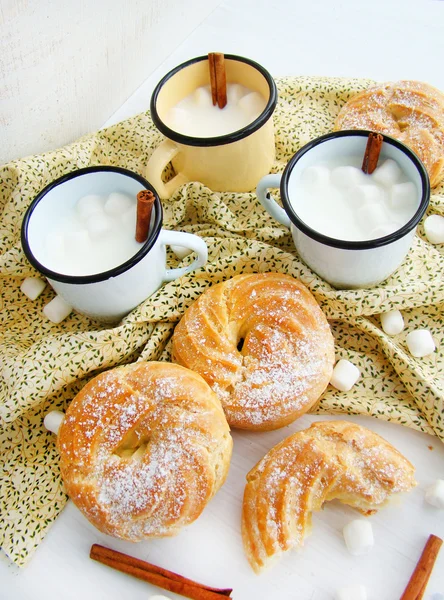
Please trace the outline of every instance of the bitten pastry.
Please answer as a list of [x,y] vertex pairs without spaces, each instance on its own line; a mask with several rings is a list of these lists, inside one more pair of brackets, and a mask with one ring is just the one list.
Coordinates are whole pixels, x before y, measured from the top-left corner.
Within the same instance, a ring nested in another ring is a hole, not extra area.
[[73,400],[68,409],[58,434],[61,472],[67,493],[82,512],[101,531],[126,540],[139,541],[145,538],[174,535],[184,526],[194,521],[224,482],[228,471],[233,441],[219,400],[200,376],[178,365],[162,362],[139,362],[104,372],[90,381]]
[[336,499],[357,509],[364,514],[370,514],[384,505],[392,494],[409,490],[415,486],[414,467],[397,450],[381,437],[366,428],[344,421],[315,422],[308,429],[295,433],[270,450],[266,456],[248,473],[243,502],[242,533],[245,552],[253,569],[258,572],[268,565],[271,559],[295,546],[301,546],[311,527],[311,513],[321,508],[324,502]]
[[353,129],[365,129],[386,134],[398,139],[415,152],[424,164],[429,174],[431,186],[435,187],[442,181],[444,174],[444,94],[428,84],[416,81],[397,81],[373,86],[351,98],[342,108],[335,121],[334,130]]
[[221,400],[228,422],[231,426],[244,429],[269,430],[281,427],[293,421],[312,407],[329,383],[334,363],[334,342],[327,320],[313,296],[302,283],[290,276],[278,273],[239,275],[209,288],[188,308],[175,330],[172,341],[172,360],[199,373],[209,384]]

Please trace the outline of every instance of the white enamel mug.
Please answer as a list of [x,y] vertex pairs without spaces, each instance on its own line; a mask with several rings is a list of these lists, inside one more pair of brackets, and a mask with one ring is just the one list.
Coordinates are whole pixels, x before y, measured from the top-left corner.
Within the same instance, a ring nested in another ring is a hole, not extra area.
[[[61,177],[44,188],[31,203],[24,217],[21,232],[22,247],[30,263],[44,276],[59,295],[78,312],[106,322],[117,322],[162,286],[166,282],[171,281],[204,265],[207,260],[207,247],[205,242],[196,235],[162,229],[162,206],[155,189],[142,177],[126,169],[108,166],[95,166],[74,171]],[[86,195],[97,194],[105,196],[113,192],[119,192],[135,199],[141,190],[151,190],[155,196],[150,228],[147,240],[136,253],[124,262],[107,271],[86,275],[68,275],[53,271],[45,266],[45,241],[53,223],[60,222],[70,214],[78,200]],[[171,269],[166,268],[166,245],[179,246],[196,252],[197,258],[187,267]]]
[[[417,225],[427,209],[430,196],[429,177],[423,164],[411,150],[395,139],[385,136],[379,160],[390,158],[396,161],[408,179],[415,184],[418,195],[416,212],[407,223],[392,233],[376,239],[361,241],[347,241],[326,236],[305,223],[298,215],[295,205],[301,188],[300,177],[305,168],[317,165],[336,156],[363,156],[370,131],[360,130],[345,130],[324,135],[311,141],[302,148],[291,158],[282,175],[276,174],[265,176],[259,183],[256,190],[259,201],[273,218],[291,230],[295,246],[301,258],[311,269],[336,288],[364,288],[374,286],[383,281],[399,267],[410,249]],[[280,188],[282,209],[268,191],[273,188]]]

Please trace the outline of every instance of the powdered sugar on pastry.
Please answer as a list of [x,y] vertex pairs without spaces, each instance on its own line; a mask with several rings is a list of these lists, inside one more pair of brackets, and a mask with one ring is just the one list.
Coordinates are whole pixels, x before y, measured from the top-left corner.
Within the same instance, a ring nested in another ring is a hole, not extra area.
[[182,367],[168,363],[139,363],[110,370],[91,380],[71,403],[59,432],[58,442],[61,458],[61,471],[67,492],[74,502],[98,529],[114,536],[134,541],[153,536],[172,535],[196,519],[225,480],[231,455],[232,442],[228,427],[219,399],[200,376]]
[[220,398],[229,424],[233,427],[262,430],[275,429],[291,422],[311,408],[327,386],[332,371],[334,359],[334,343],[327,321],[311,293],[302,283],[287,275],[275,273],[241,275],[211,287],[189,307],[174,331],[172,351],[173,360],[201,374]]
[[363,427],[344,421],[315,422],[310,428],[291,435],[273,448],[248,474],[243,503],[242,532],[245,551],[252,568],[259,573],[271,560],[294,546],[301,546],[310,529],[312,512],[320,509],[324,502],[335,499],[356,508],[364,514],[369,514],[382,507],[393,494],[410,490],[415,484],[413,466],[392,446],[378,435]]
[[444,173],[444,94],[428,84],[416,81],[398,81],[373,86],[351,98],[342,108],[335,121],[334,130],[353,129],[366,129],[395,137],[408,146],[417,154],[424,164],[429,174],[431,186],[436,187],[442,180]]

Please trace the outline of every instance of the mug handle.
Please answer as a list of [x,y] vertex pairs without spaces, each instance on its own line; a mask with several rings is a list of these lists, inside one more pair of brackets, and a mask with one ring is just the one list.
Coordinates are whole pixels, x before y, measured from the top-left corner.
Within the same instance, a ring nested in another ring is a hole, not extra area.
[[165,282],[172,281],[206,264],[208,257],[208,250],[207,245],[203,239],[193,234],[183,232],[164,230],[162,230],[160,236],[160,242],[163,246],[174,245],[184,247],[196,252],[198,256],[190,266],[171,269],[167,269],[165,275]]
[[291,226],[291,222],[284,209],[279,206],[269,191],[270,188],[279,188],[282,176],[281,174],[271,174],[262,178],[256,188],[256,194],[259,201],[268,213],[277,221],[288,228]]
[[168,164],[179,152],[179,147],[173,141],[166,139],[158,146],[151,156],[147,164],[145,172],[145,177],[154,187],[161,199],[169,199],[175,190],[185,183],[189,181],[183,174],[179,173],[172,179],[166,183],[162,181],[161,175]]

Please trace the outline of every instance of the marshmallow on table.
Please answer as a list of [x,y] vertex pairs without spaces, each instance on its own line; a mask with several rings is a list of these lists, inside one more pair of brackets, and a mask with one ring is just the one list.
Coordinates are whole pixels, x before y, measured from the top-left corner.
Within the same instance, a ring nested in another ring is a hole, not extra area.
[[426,356],[434,352],[436,347],[431,333],[428,329],[418,329],[409,333],[406,337],[406,343],[410,353],[417,358],[421,358]]
[[439,215],[430,215],[425,219],[424,224],[424,228],[426,236],[429,242],[433,244],[440,244],[444,243],[444,217]]
[[29,299],[34,300],[40,295],[46,286],[46,281],[40,278],[32,277],[26,277],[22,283],[20,289]]
[[344,526],[343,531],[344,540],[348,550],[352,554],[356,556],[367,554],[370,549],[374,544],[374,540],[372,526],[370,522],[362,519],[356,519]]
[[367,600],[367,595],[366,588],[361,585],[357,585],[353,586],[340,588],[335,592],[335,600]]
[[402,171],[397,162],[392,159],[387,159],[379,166],[375,170],[372,175],[373,179],[379,183],[387,186],[396,184],[398,181],[402,173]]
[[328,183],[330,178],[330,172],[329,168],[325,166],[320,165],[318,166],[312,166],[305,168],[301,175],[301,180],[303,184],[311,187],[314,186],[319,186]]
[[403,331],[404,327],[404,320],[402,315],[399,310],[391,310],[380,315],[381,325],[384,332],[389,335],[396,335]]
[[53,323],[58,324],[61,322],[72,312],[73,308],[68,304],[65,301],[62,297],[57,295],[50,302],[44,306],[43,311],[44,315]]
[[434,484],[427,488],[425,495],[425,500],[430,504],[440,509],[444,509],[444,480],[438,479]]
[[101,213],[103,210],[105,202],[105,198],[99,195],[94,194],[90,194],[82,197],[78,200],[76,204],[76,208],[78,215],[81,219],[85,220],[91,216],[92,214]]
[[45,428],[55,434],[58,434],[58,431],[63,421],[65,414],[62,412],[55,410],[48,413],[44,418],[44,424]]
[[122,214],[132,206],[132,204],[135,204],[135,199],[133,200],[126,194],[118,192],[111,192],[105,202],[104,207],[104,212],[109,215],[114,216],[118,216]]
[[348,392],[358,380],[360,375],[360,371],[354,364],[349,361],[344,359],[340,359],[335,366],[330,381],[331,385],[340,391]]

